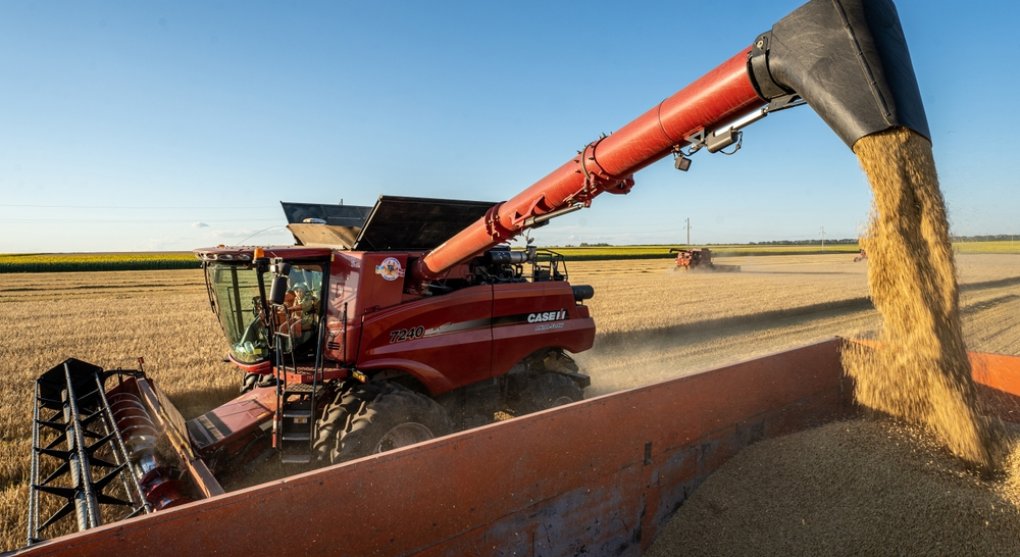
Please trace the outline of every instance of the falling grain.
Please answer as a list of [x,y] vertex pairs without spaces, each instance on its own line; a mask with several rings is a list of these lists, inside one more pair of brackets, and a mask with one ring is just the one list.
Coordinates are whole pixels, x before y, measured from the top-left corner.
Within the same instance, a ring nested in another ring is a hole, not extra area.
[[869,256],[869,284],[872,298],[883,319],[881,351],[849,350],[844,359],[846,369],[856,382],[856,398],[859,404],[924,426],[934,433],[953,453],[990,471],[1001,467],[1004,451],[999,423],[981,415],[961,329],[957,281],[944,204],[939,188],[930,143],[910,130],[898,128],[859,139],[854,148],[873,188],[875,211],[869,236],[863,241]]

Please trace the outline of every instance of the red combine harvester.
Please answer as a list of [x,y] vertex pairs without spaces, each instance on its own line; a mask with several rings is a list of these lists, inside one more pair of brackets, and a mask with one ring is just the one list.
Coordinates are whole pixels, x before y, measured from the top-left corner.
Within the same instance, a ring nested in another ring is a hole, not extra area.
[[734,265],[724,265],[714,263],[712,253],[709,248],[695,248],[691,249],[671,248],[670,253],[676,255],[674,270],[703,270],[727,272],[733,272],[740,271],[740,266]]
[[[813,1],[787,16],[725,62],[614,133],[591,142],[559,168],[506,202],[489,203],[382,196],[374,207],[345,208],[328,219],[313,218],[290,224],[299,245],[286,247],[219,247],[195,250],[203,264],[211,305],[227,338],[230,360],[245,372],[242,396],[186,422],[143,371],[107,370],[72,358],[38,378],[29,508],[28,544],[40,543],[54,525],[74,516],[81,531],[130,516],[170,517],[179,538],[185,527],[203,529],[201,515],[226,521],[205,498],[226,501],[220,479],[241,474],[272,446],[284,461],[337,463],[432,439],[449,431],[580,400],[589,381],[570,356],[592,347],[596,328],[584,301],[594,296],[591,287],[570,284],[562,256],[533,248],[515,252],[504,245],[509,240],[556,217],[586,207],[601,193],[627,194],[634,185],[633,173],[671,154],[683,171],[696,151],[716,152],[741,141],[743,128],[771,113],[807,103],[851,146],[863,136],[902,125],[928,137],[928,127],[895,8],[889,1]],[[265,536],[294,543],[293,531],[314,542],[335,529],[331,512],[266,514],[259,522],[276,534]],[[343,471],[359,469],[356,462],[321,471],[319,498],[341,507],[356,487],[338,481]],[[476,475],[471,458],[531,458],[502,443],[445,462],[440,468]],[[39,551],[99,553],[129,540],[83,543],[71,537],[39,545]],[[204,551],[236,552],[245,548],[209,532]],[[521,469],[513,474],[549,477],[574,478],[575,470],[564,468],[558,471]],[[251,507],[282,508],[287,490],[251,501]],[[429,515],[435,531],[445,511],[396,512],[410,522]],[[150,556],[180,550],[178,542],[147,547]],[[595,422],[614,420],[612,404],[598,403],[611,414],[594,414]],[[569,455],[574,431],[557,430]],[[615,455],[622,447],[607,443],[600,454]],[[421,498],[421,505],[442,496],[438,492]],[[647,465],[651,458],[651,442],[643,448]]]
[[[583,301],[593,295],[591,287],[569,285],[562,256],[533,248],[519,252],[495,245],[428,278],[415,266],[448,238],[485,215],[492,203],[381,196],[374,207],[336,207],[347,214],[338,222],[291,223],[299,247],[215,248],[196,251],[203,262],[212,306],[229,341],[229,359],[246,372],[242,390],[260,386],[251,397],[275,395],[275,419],[271,437],[285,462],[336,462],[424,440],[467,426],[488,423],[496,415],[517,415],[580,399],[589,382],[568,354],[590,349],[596,331]],[[189,423],[191,438],[201,448],[217,446],[234,438],[239,428],[211,418]]]

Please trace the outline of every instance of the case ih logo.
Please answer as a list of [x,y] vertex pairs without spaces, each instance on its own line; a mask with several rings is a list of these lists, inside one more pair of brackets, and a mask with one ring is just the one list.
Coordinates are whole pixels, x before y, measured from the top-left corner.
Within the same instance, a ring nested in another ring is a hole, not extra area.
[[553,321],[557,321],[565,319],[567,313],[565,309],[560,309],[562,310],[555,311],[532,313],[527,316],[527,323],[539,323]]
[[376,274],[380,275],[384,280],[393,281],[404,276],[404,271],[400,262],[398,259],[391,257],[387,257],[375,269]]

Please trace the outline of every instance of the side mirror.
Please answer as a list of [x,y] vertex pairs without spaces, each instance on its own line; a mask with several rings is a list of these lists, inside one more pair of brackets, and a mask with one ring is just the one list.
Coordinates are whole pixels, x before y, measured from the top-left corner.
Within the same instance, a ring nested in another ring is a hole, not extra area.
[[280,305],[284,303],[288,285],[288,275],[274,275],[270,292],[270,302],[275,305]]
[[270,292],[270,302],[275,305],[283,304],[285,299],[288,283],[288,277],[290,270],[290,264],[277,259],[269,266],[269,270],[273,275],[273,279]]

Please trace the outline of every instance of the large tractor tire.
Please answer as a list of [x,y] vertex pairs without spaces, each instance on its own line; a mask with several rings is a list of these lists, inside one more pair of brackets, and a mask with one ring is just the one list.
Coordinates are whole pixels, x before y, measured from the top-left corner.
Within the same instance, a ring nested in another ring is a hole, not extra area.
[[319,459],[324,462],[337,463],[429,440],[444,435],[452,430],[450,420],[442,406],[432,399],[394,383],[380,382],[356,385],[339,393],[334,401],[325,408],[315,445],[315,449]]
[[583,396],[583,389],[575,380],[564,374],[552,372],[542,373],[523,373],[512,378],[510,399],[509,403],[514,414],[521,415],[551,408],[582,400]]

